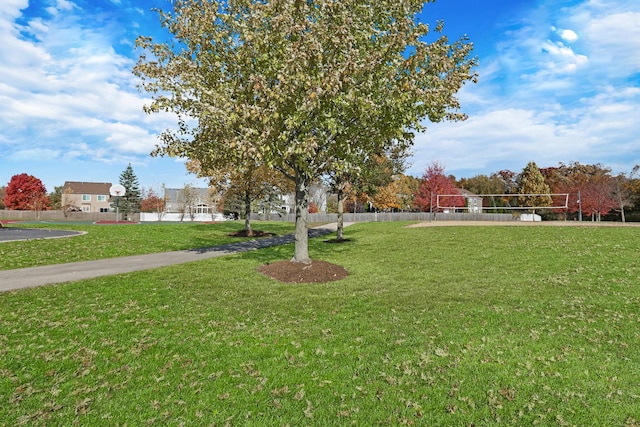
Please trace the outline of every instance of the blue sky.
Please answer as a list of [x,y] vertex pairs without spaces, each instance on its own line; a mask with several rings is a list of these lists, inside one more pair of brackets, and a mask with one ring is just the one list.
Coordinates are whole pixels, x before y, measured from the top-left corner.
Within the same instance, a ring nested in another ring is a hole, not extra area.
[[[508,169],[519,172],[530,160],[545,168],[562,162],[601,163],[616,172],[627,172],[640,161],[640,2],[635,0],[438,0],[425,6],[422,20],[431,24],[444,19],[446,33],[453,41],[466,33],[474,44],[479,63],[479,83],[466,86],[458,95],[469,118],[466,122],[428,124],[428,132],[417,136],[409,174],[419,176],[432,161],[440,161],[449,173],[461,178]],[[137,35],[159,35],[160,31],[156,14],[150,11],[150,7],[170,8],[169,0],[1,0],[0,11],[0,185],[5,185],[14,174],[28,173],[41,179],[49,191],[68,180],[118,183],[120,173],[131,163],[142,187],[182,187],[186,183],[203,184],[186,172],[181,160],[149,157],[160,131],[175,124],[170,116],[145,115],[141,109],[150,100],[136,89],[137,79],[130,73],[138,55],[132,44]]]

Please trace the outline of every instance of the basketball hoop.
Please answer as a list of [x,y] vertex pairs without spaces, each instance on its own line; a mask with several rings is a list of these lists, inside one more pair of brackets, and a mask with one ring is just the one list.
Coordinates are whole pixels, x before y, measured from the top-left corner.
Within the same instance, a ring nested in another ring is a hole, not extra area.
[[126,194],[126,190],[125,187],[119,184],[115,184],[110,187],[110,195],[116,197],[116,222],[118,222],[119,218],[119,199]]

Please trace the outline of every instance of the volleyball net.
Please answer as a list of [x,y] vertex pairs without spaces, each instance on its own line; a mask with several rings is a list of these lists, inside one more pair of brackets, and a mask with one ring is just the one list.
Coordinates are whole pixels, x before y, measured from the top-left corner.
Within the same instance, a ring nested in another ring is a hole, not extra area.
[[439,210],[465,210],[471,212],[479,212],[495,210],[509,211],[510,210],[539,210],[543,209],[564,210],[568,210],[569,198],[569,193],[556,193],[550,194],[545,194],[442,194],[436,195],[436,202],[435,207]]

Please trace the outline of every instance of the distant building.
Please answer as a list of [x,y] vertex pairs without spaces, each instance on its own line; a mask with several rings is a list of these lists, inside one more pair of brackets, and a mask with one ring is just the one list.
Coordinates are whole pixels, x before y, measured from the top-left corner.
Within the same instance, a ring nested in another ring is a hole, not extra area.
[[194,188],[173,189],[169,188],[165,188],[165,212],[170,213],[179,213],[210,214],[216,212],[217,206],[208,188]]
[[[327,212],[327,200],[329,196],[329,190],[327,186],[322,183],[314,183],[309,186],[309,202],[314,204],[318,210],[318,212]],[[295,213],[295,192],[280,195],[280,204],[272,207],[286,214]]]
[[107,212],[111,211],[110,193],[109,190],[112,185],[111,183],[81,182],[66,181],[63,186],[62,190],[61,205],[65,210],[87,212]]
[[212,193],[210,189],[204,188],[187,187],[179,189],[164,188],[164,194],[165,208],[163,212],[142,212],[139,219],[144,222],[171,221],[196,221],[200,222],[213,221],[224,221],[223,213],[217,212],[219,195]]
[[472,213],[482,213],[483,202],[483,198],[475,194],[463,189],[460,189],[460,194],[465,198],[467,207],[467,212]]

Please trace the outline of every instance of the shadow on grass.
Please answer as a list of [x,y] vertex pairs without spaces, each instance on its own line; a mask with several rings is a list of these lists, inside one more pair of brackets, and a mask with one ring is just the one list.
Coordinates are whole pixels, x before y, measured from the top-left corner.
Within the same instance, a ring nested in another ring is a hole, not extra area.
[[[294,234],[287,234],[282,236],[264,237],[259,239],[255,239],[207,247],[192,249],[193,252],[202,253],[210,252],[237,253],[277,246],[279,246],[294,243],[295,239]],[[324,236],[332,232],[324,229],[311,229],[309,232],[309,238],[311,239]]]
[[[292,227],[288,224],[271,223],[265,224],[259,224],[261,231],[253,230],[256,235],[250,236],[244,235],[243,223],[231,221],[223,222],[200,224],[196,225],[196,228],[202,237],[193,239],[190,247],[199,252],[207,252],[217,247],[229,244],[240,244],[256,239],[261,239],[273,237],[283,236],[291,232]],[[218,244],[220,240],[227,243]]]
[[[283,236],[279,236],[257,240],[239,242],[227,245],[198,249],[198,251],[216,250],[223,249],[238,253],[242,258],[254,260],[263,264],[292,259],[294,254],[294,250],[293,245],[295,241],[293,233]],[[359,240],[352,236],[358,232],[349,233],[349,238],[344,239],[341,243],[337,244],[327,243],[336,238],[328,239],[323,237],[335,236],[335,231],[331,231],[315,229],[309,229],[309,250],[311,259],[317,260],[331,257],[333,255],[347,250]],[[233,261],[236,257],[225,257],[226,260]],[[261,249],[259,251],[251,249]],[[236,248],[241,250],[232,250]]]

